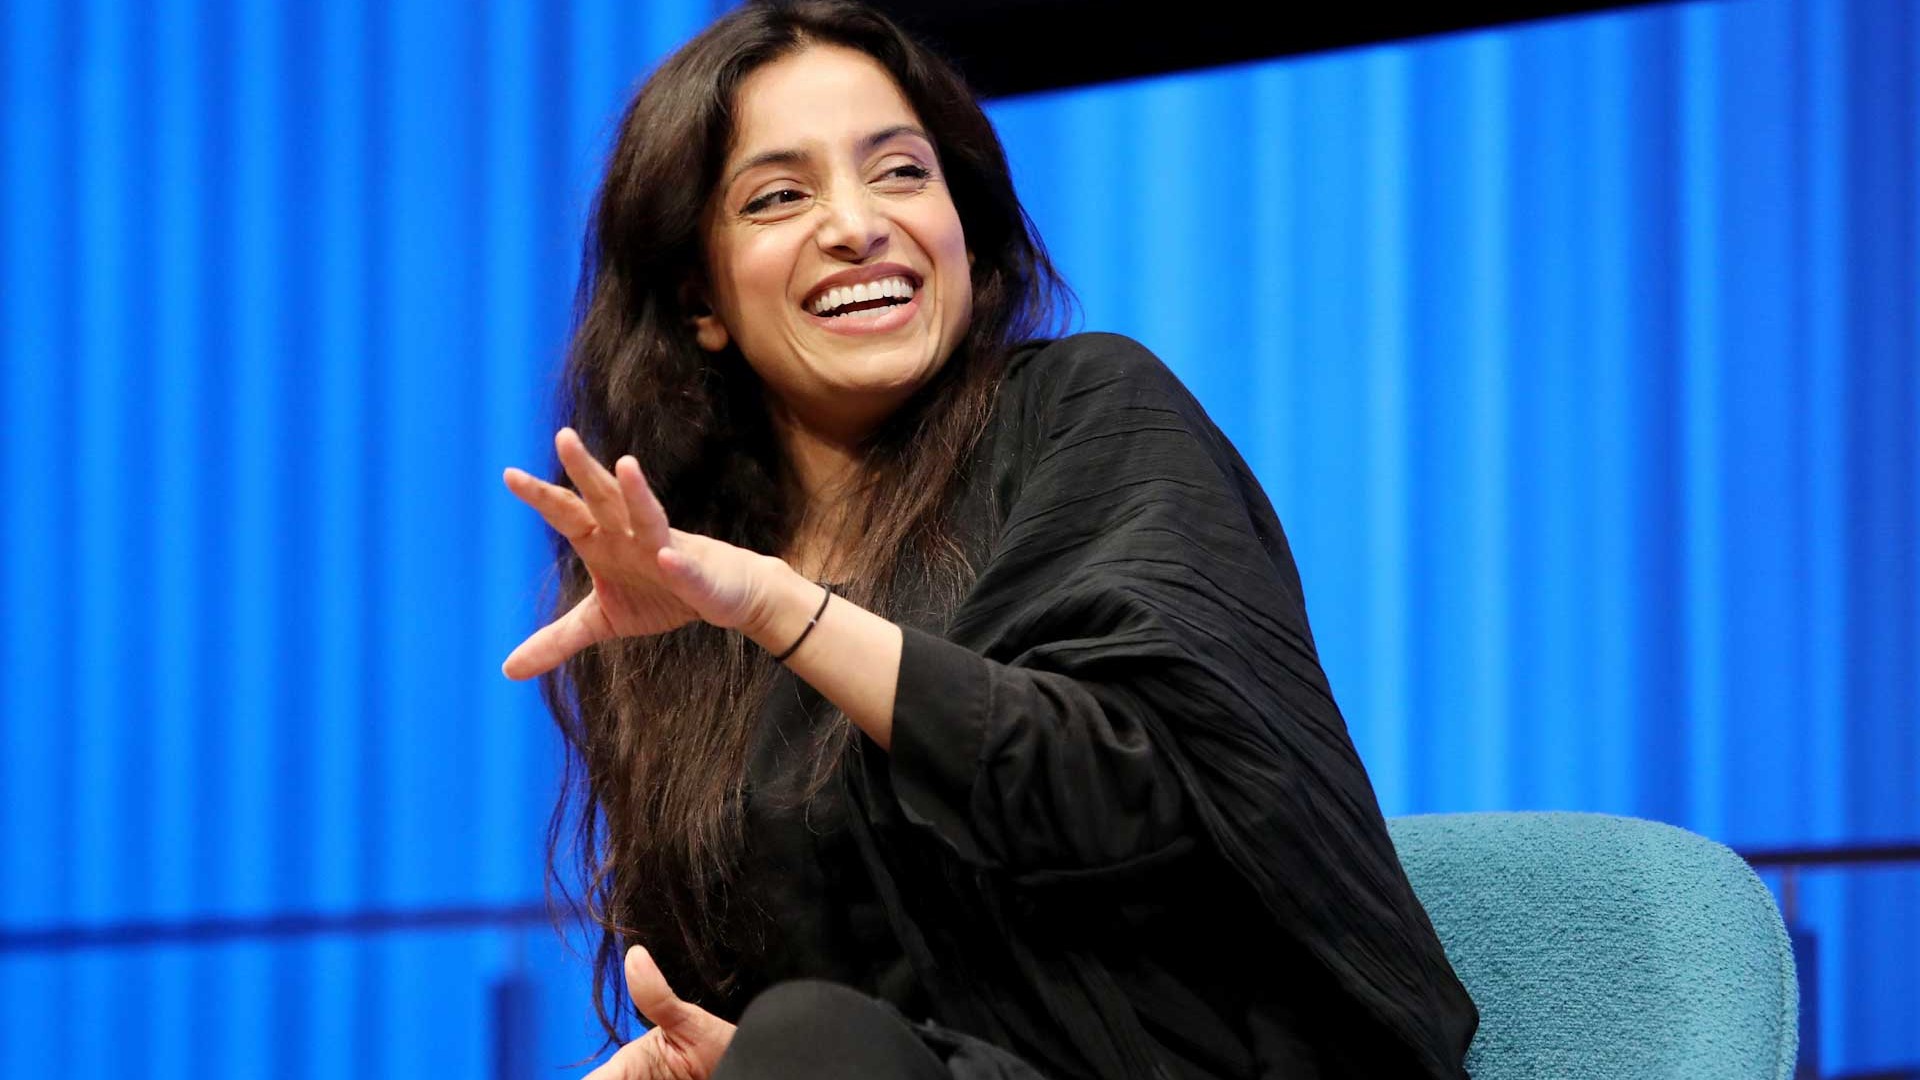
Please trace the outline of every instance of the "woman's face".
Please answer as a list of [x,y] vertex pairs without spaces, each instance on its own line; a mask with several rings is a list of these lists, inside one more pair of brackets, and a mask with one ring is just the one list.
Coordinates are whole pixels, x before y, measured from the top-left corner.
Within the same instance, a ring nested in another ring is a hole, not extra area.
[[939,370],[961,341],[972,314],[970,258],[958,215],[927,133],[884,67],[860,51],[825,45],[810,47],[755,70],[738,90],[734,139],[707,217],[706,250],[710,313],[695,320],[700,344],[714,352],[733,342],[791,418],[832,437],[854,439],[871,430]]

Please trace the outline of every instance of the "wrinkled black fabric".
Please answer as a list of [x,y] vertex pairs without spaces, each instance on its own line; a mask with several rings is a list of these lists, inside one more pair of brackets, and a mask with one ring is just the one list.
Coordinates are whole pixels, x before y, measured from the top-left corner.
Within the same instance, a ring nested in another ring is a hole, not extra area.
[[766,916],[764,941],[743,955],[742,995],[784,977],[830,978],[891,1002],[935,1038],[1000,1046],[1048,1077],[1459,1077],[1478,1017],[1399,866],[1374,795],[1317,660],[1291,555],[1271,506],[1239,456],[1169,370],[1137,343],[1111,334],[1085,334],[1025,348],[1010,365],[993,426],[975,459],[957,523],[980,571],[969,595],[951,612],[906,604],[894,614],[905,630],[890,755],[862,736],[834,785],[810,802],[778,797],[799,770],[810,727],[828,715],[816,693],[786,676],[769,697],[749,774],[749,852],[740,890]]

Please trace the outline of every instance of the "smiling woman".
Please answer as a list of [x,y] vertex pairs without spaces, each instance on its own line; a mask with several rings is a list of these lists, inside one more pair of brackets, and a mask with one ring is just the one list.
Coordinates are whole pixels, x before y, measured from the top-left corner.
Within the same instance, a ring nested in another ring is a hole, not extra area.
[[700,344],[714,353],[734,344],[767,389],[774,420],[809,492],[848,472],[854,446],[935,374],[959,346],[973,312],[966,234],[932,141],[899,86],[873,57],[854,49],[819,44],[767,64],[746,77],[737,89],[738,121],[717,197],[709,208],[705,247],[710,312],[695,319]]
[[650,1030],[601,1066],[600,1077],[1457,1077],[1477,1018],[1409,885],[1316,658],[1291,555],[1273,510],[1239,456],[1169,370],[1136,343],[1104,333],[1044,338],[1063,292],[1015,196],[993,128],[953,71],[871,10],[831,0],[742,6],[670,57],[628,107],[600,195],[569,366],[555,483],[510,468],[505,482],[557,531],[558,615],[506,659],[509,677],[538,676],[571,751],[573,830],[557,812],[553,857],[569,835],[601,934],[593,995],[611,1039],[620,1038],[606,999],[622,984]]

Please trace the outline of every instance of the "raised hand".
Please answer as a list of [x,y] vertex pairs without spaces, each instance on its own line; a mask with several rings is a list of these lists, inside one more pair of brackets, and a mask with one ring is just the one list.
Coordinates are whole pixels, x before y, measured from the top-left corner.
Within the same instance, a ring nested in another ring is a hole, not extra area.
[[508,489],[534,509],[574,547],[590,573],[594,589],[573,608],[525,640],[509,656],[501,669],[511,679],[531,678],[557,666],[582,649],[615,637],[658,634],[698,619],[724,627],[745,627],[763,609],[768,558],[724,542],[671,528],[664,511],[631,455],[620,458],[612,473],[592,457],[575,431],[563,427],[554,440],[560,461],[576,490],[549,483],[516,468],[507,468],[503,477]]
[[735,1026],[676,996],[645,949],[636,945],[628,950],[625,960],[625,974],[630,996],[651,1027],[642,1038],[624,1045],[607,1061],[587,1075],[586,1080],[706,1080],[715,1069],[733,1037]]

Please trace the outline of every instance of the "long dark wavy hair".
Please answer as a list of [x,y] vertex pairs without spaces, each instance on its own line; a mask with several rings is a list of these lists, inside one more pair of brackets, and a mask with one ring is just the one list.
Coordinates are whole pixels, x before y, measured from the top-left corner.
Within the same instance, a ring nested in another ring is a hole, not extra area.
[[[588,233],[574,329],[561,388],[560,412],[602,461],[634,453],[676,526],[761,552],[784,552],[808,508],[775,436],[762,385],[734,346],[713,354],[696,345],[690,324],[705,271],[702,224],[731,145],[736,89],[757,68],[817,43],[849,47],[871,56],[890,73],[931,137],[973,257],[971,323],[961,344],[933,378],[866,440],[833,567],[852,601],[887,615],[908,572],[933,604],[955,605],[974,575],[948,520],[967,463],[989,421],[1007,357],[1020,341],[1056,330],[1071,299],[1019,204],[998,137],[958,72],[878,12],[843,0],[747,3],[719,20],[661,64],[625,109]],[[698,623],[666,634],[608,642],[582,652],[542,680],[542,692],[568,746],[566,779],[548,831],[549,885],[569,893],[561,849],[570,847],[588,921],[599,928],[593,983],[594,1006],[610,1040],[619,1041],[625,947],[643,942],[683,997],[718,1002],[737,985],[732,962],[751,946],[752,922],[728,894],[742,853],[746,758],[754,721],[775,671],[771,660],[738,634]],[[849,723],[836,712],[814,746],[808,792],[818,791],[849,745]],[[592,588],[583,563],[563,539],[556,541],[557,615]]]

